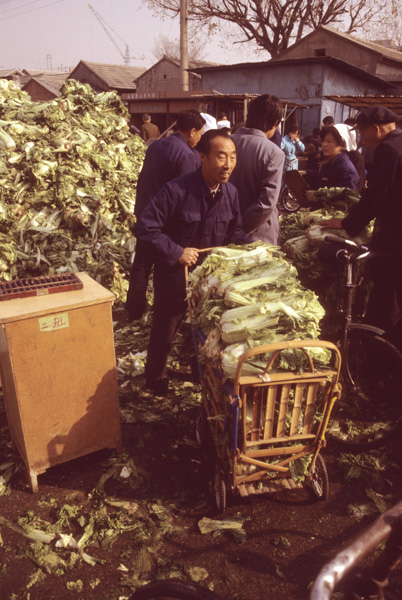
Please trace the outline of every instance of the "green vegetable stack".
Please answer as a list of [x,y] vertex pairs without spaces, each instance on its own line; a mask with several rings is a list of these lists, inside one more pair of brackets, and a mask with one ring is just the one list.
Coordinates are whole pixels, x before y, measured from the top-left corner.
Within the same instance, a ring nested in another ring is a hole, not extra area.
[[[281,235],[281,243],[286,254],[296,268],[303,285],[315,291],[327,311],[332,310],[335,305],[337,268],[335,265],[324,264],[320,256],[319,249],[326,236],[330,234],[343,238],[350,239],[346,231],[342,229],[321,229],[320,222],[333,217],[343,219],[353,205],[359,201],[360,196],[358,192],[344,188],[322,188],[315,191],[309,192],[309,199],[316,204],[315,210],[309,209],[300,210],[294,213],[281,215],[280,219]],[[352,239],[359,244],[366,244],[370,239],[373,227],[373,222],[357,237]],[[367,295],[364,290],[362,296]]]
[[[281,233],[281,242],[287,255],[292,261],[301,276],[305,277],[310,281],[321,277],[325,268],[318,256],[318,248],[324,241],[325,236],[329,234],[349,239],[348,233],[341,229],[322,230],[319,225],[320,221],[333,217],[344,218],[351,207],[359,201],[360,197],[358,192],[344,188],[321,188],[310,193],[309,199],[317,204],[317,208],[313,210],[308,209],[299,211],[295,213],[281,215],[280,219]],[[367,243],[370,238],[372,228],[372,224],[358,237],[353,239],[359,244]]]
[[[215,248],[202,264],[190,274],[191,294],[196,306],[195,320],[207,338],[204,347],[205,355],[219,367],[227,378],[233,379],[239,357],[249,348],[270,343],[296,339],[317,339],[319,332],[319,322],[325,313],[313,291],[303,288],[298,279],[296,270],[285,258],[283,253],[276,247],[259,242],[238,248]],[[281,363],[277,367],[281,369],[302,369],[302,353],[282,353]],[[245,374],[260,374],[267,361],[255,361],[247,365]],[[328,360],[327,353],[312,348],[311,353],[318,362],[325,364]]]
[[90,86],[73,80],[66,80],[59,98],[46,102],[34,102],[12,82],[0,79],[0,280],[83,270],[119,295],[124,295],[135,242],[131,234],[137,177],[143,162],[146,146],[139,137],[130,134],[127,122],[129,114],[115,92],[96,94]]

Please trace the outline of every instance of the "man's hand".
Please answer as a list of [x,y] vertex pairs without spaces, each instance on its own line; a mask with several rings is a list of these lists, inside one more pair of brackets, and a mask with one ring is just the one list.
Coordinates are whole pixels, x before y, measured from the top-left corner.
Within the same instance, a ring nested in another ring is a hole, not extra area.
[[197,261],[199,253],[198,249],[194,248],[184,248],[182,256],[180,257],[178,262],[183,265],[188,266],[195,264]]
[[328,220],[324,221],[319,222],[321,230],[322,229],[343,229],[342,224],[342,219],[333,217]]

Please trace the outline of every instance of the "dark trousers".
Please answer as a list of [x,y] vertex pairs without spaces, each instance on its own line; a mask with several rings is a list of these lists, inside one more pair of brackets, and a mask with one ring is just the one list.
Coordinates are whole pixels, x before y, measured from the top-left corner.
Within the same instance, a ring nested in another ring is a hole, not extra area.
[[370,268],[370,273],[373,283],[373,288],[369,300],[365,320],[369,323],[382,329],[386,332],[386,337],[396,345],[402,349],[402,266],[400,257],[397,257],[392,260],[389,259],[385,260],[375,258],[371,261]]
[[136,250],[131,272],[130,276],[129,287],[126,300],[125,307],[128,312],[131,319],[140,319],[142,316],[146,307],[146,294],[148,282],[154,261],[152,257],[149,253],[146,245],[141,240],[137,240],[136,245]]
[[156,270],[154,277],[154,302],[153,321],[150,336],[145,373],[147,383],[153,383],[167,378],[167,360],[171,347],[173,339],[185,315],[187,308],[187,304],[185,300],[184,268],[180,264],[178,269],[168,269],[161,278]]

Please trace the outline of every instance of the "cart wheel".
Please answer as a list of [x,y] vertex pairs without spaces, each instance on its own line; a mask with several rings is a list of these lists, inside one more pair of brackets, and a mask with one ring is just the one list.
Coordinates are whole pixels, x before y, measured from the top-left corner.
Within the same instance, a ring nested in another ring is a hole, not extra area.
[[226,484],[223,470],[220,464],[216,463],[215,467],[214,484],[215,499],[216,505],[218,512],[224,512],[226,508]]
[[319,454],[316,460],[315,465],[311,473],[311,482],[312,488],[317,498],[323,501],[327,500],[329,493],[329,481],[328,474],[325,462],[321,455]]

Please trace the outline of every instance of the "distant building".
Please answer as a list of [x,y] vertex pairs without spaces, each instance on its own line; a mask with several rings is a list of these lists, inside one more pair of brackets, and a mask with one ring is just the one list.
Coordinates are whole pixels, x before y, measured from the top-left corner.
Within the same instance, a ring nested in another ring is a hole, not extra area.
[[97,92],[116,90],[120,95],[124,93],[133,92],[136,90],[135,80],[147,70],[142,67],[96,63],[81,60],[75,68],[70,72],[69,78],[74,79],[83,83],[88,83]]
[[276,61],[317,57],[333,57],[344,61],[395,85],[400,84],[402,91],[402,52],[391,48],[344,33],[327,26],[321,26],[282,52]]
[[319,57],[298,58],[251,63],[242,63],[224,66],[208,67],[196,70],[202,75],[203,89],[215,89],[224,94],[244,93],[255,94],[270,93],[297,104],[302,103],[307,106],[307,110],[297,109],[297,120],[304,136],[310,133],[314,127],[319,127],[324,116],[331,114],[338,123],[350,115],[344,111],[343,106],[337,105],[338,111],[335,115],[335,103],[323,97],[335,94],[357,94],[361,95],[389,93],[390,89],[395,90],[394,86],[376,76],[343,61],[329,56]]
[[23,70],[23,75],[20,79],[20,83],[21,89],[27,92],[34,101],[45,101],[53,99],[60,95],[60,90],[65,80],[69,77],[69,73],[57,71],[41,71],[26,69]]
[[[136,89],[137,93],[152,92],[168,92],[180,90],[180,62],[165,55],[161,59],[137,78],[136,83]],[[193,61],[189,60],[189,91],[197,90],[201,90],[201,77],[199,74],[192,72],[192,69],[206,66],[210,66],[213,64],[202,61]]]
[[23,72],[17,69],[7,69],[5,70],[0,70],[0,79],[3,79],[15,81],[17,83],[19,83],[19,79],[23,76]]

